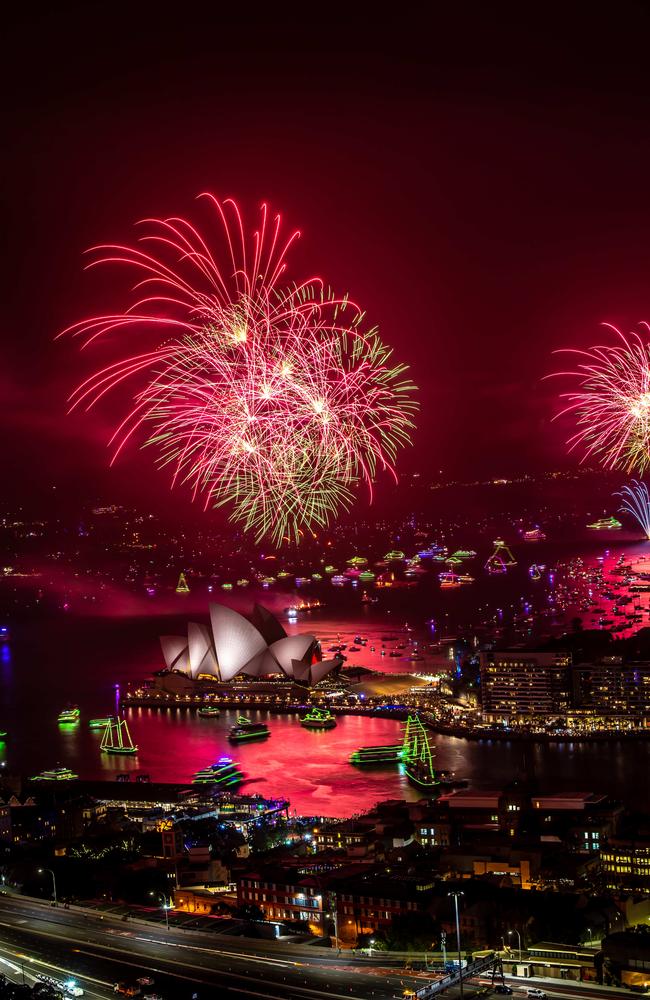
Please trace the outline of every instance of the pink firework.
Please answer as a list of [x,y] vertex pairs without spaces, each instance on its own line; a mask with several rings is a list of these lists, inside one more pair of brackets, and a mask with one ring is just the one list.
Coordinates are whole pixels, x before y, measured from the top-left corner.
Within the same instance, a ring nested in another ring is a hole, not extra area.
[[391,351],[380,341],[376,328],[362,333],[363,312],[347,298],[335,298],[318,278],[285,286],[286,255],[299,233],[283,236],[280,217],[269,218],[267,207],[262,205],[259,228],[248,238],[236,203],[206,195],[223,232],[224,261],[198,229],[184,219],[146,220],[141,249],[122,246],[97,246],[92,264],[116,262],[137,270],[136,299],[122,312],[83,320],[62,332],[82,338],[84,349],[102,336],[124,329],[146,339],[147,347],[94,373],[71,394],[71,408],[89,409],[117,385],[134,380],[133,403],[110,439],[114,459],[145,426],[144,443],[158,448],[158,463],[171,468],[172,483],[188,483],[194,496],[203,495],[205,507],[229,505],[232,517],[261,538],[296,539],[301,529],[327,525],[337,511],[351,502],[353,486],[362,479],[370,486],[379,467],[393,472],[397,449],[408,442],[415,408],[412,383],[404,379],[405,366],[390,364]]
[[557,416],[571,414],[575,419],[579,430],[567,441],[570,449],[583,446],[584,458],[595,457],[608,469],[621,469],[643,473],[650,463],[650,343],[648,339],[649,324],[641,323],[644,333],[634,332],[627,337],[610,324],[603,324],[616,334],[619,343],[592,347],[589,351],[571,350],[566,352],[582,359],[574,371],[553,373],[562,376],[568,376],[579,380],[579,386],[573,391],[561,395],[570,402]]

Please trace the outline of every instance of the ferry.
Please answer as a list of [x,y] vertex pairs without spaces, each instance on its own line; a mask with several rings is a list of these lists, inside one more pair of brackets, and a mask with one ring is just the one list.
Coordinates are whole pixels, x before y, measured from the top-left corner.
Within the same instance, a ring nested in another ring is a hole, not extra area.
[[60,767],[49,770],[46,770],[35,776],[32,780],[37,781],[57,781],[78,780],[78,775],[68,768],[64,767]]
[[360,766],[373,766],[394,763],[402,759],[404,751],[402,743],[393,745],[362,747],[352,753],[350,759],[350,763]]
[[76,706],[62,710],[58,716],[58,723],[71,723],[78,722],[80,717],[80,709]]
[[523,540],[529,542],[534,542],[546,540],[546,534],[538,527],[532,529],[523,531],[522,536]]
[[9,641],[11,637],[9,627],[3,624],[0,628],[0,641]]
[[218,707],[213,705],[207,705],[198,709],[198,716],[208,718],[217,717],[220,715],[220,711]]
[[312,707],[308,714],[301,718],[300,723],[303,727],[316,730],[332,729],[336,727],[337,723],[335,716],[327,709],[322,709],[318,707]]
[[268,726],[263,723],[255,723],[248,719],[240,716],[237,721],[237,724],[231,728],[228,736],[229,742],[240,742],[253,740],[266,739],[271,735]]
[[240,784],[243,779],[243,774],[239,770],[239,765],[227,756],[222,756],[214,763],[208,767],[200,770],[195,773],[192,780],[193,784],[202,784],[211,783],[218,784],[230,787]]
[[618,530],[622,528],[622,524],[619,520],[612,516],[606,518],[602,518],[592,523],[587,525],[587,528],[594,530]]
[[89,720],[89,728],[94,730],[101,729],[105,729],[106,726],[110,725],[113,720],[112,717],[104,717],[102,718],[96,718]]

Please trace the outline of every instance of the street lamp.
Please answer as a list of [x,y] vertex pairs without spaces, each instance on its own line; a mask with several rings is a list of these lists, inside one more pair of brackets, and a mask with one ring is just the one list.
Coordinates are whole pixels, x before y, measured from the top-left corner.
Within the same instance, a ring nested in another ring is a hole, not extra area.
[[[522,958],[521,938],[520,933],[516,928],[514,932],[517,934],[518,942],[518,949],[519,961],[521,964]],[[513,930],[509,930],[508,935],[509,937],[513,934]]]
[[166,930],[169,931],[168,911],[171,907],[171,897],[168,898],[164,892],[157,892],[151,891],[150,894],[152,896],[157,896],[162,897],[163,901],[163,908],[165,916]]
[[55,876],[54,872],[50,869],[46,868],[38,868],[38,874],[46,872],[52,875],[54,905],[56,906],[58,905],[56,883]]
[[591,945],[592,937],[592,932],[591,928],[588,927],[587,929],[588,935],[588,941],[589,945]]
[[463,994],[463,985],[461,947],[459,912],[459,898],[465,894],[461,891],[449,892],[447,895],[454,898],[455,912],[457,947],[458,956],[459,976],[460,996],[462,1000]]

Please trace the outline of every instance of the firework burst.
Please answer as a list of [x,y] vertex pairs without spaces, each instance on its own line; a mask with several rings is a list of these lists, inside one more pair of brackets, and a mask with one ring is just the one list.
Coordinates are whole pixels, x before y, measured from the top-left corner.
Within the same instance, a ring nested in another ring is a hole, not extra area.
[[570,449],[583,446],[584,458],[595,457],[607,469],[635,470],[642,474],[650,464],[650,344],[648,340],[648,324],[643,323],[644,335],[634,332],[627,337],[614,327],[609,327],[617,336],[618,344],[596,346],[587,351],[573,350],[557,353],[570,353],[582,359],[574,371],[553,373],[557,375],[569,376],[579,380],[578,388],[561,396],[570,402],[558,416],[572,413],[579,429],[567,442]]
[[[231,517],[260,538],[296,540],[302,530],[325,526],[339,510],[350,505],[355,485],[364,480],[370,489],[379,468],[393,473],[397,450],[408,442],[416,406],[405,366],[391,363],[391,351],[381,342],[376,329],[362,330],[364,313],[346,297],[337,299],[319,279],[282,287],[287,252],[299,234],[283,237],[280,216],[270,220],[266,206],[262,206],[259,227],[248,239],[236,204],[206,195],[220,225],[221,238],[216,247],[185,219],[146,220],[140,248],[109,246],[94,247],[94,263],[118,262],[137,270],[136,298],[123,312],[90,318],[62,331],[82,339],[84,349],[103,336],[125,330],[144,339],[145,347],[92,374],[70,397],[71,409],[91,409],[106,393],[125,382],[133,383],[132,404],[112,435],[113,462],[130,439],[142,435],[145,444],[157,448],[157,464],[171,468],[172,484],[185,483],[210,506],[230,506]],[[225,261],[216,251],[226,248]]]
[[621,512],[631,514],[642,529],[647,539],[650,540],[650,495],[647,487],[644,483],[633,481],[630,486],[624,486],[620,492],[615,495],[622,497],[623,502],[620,508]]

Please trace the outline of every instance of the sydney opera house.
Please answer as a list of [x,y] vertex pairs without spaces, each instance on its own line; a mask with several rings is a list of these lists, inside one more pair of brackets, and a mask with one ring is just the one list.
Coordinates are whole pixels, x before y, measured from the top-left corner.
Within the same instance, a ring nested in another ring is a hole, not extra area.
[[224,605],[210,604],[209,609],[210,625],[188,623],[187,636],[163,636],[160,641],[167,670],[194,680],[209,680],[227,682],[244,677],[264,678],[276,675],[303,685],[315,685],[343,662],[339,657],[323,662],[319,641],[311,634],[288,635],[279,621],[265,607],[255,604],[250,620]]

